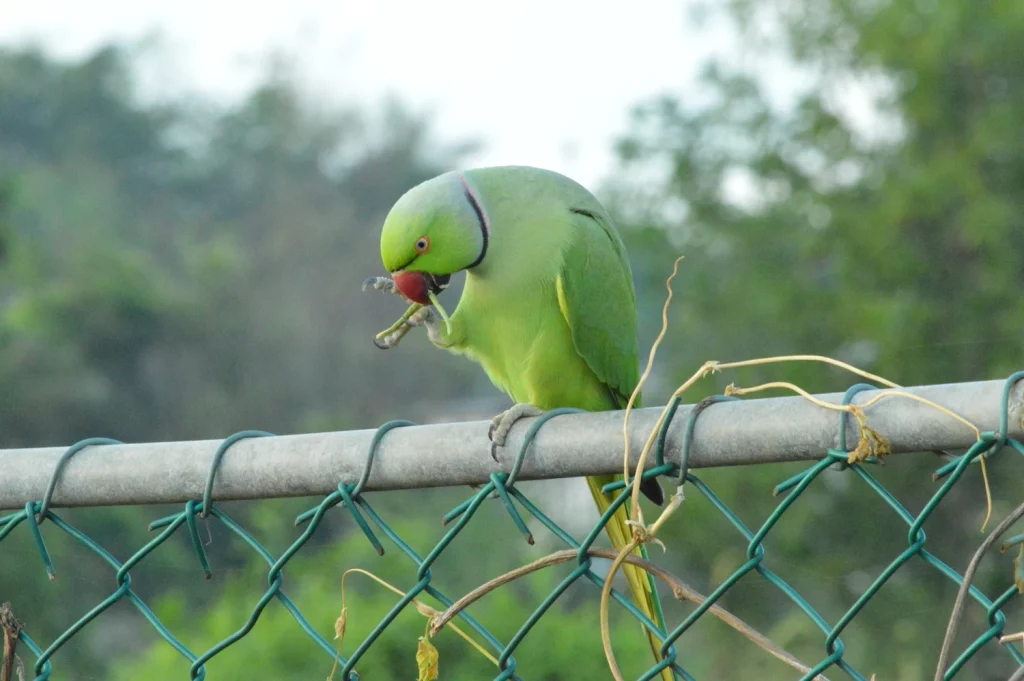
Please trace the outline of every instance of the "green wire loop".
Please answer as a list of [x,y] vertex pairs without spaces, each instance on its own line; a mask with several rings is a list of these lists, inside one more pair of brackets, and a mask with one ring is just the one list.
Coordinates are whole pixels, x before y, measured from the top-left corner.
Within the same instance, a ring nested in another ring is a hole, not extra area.
[[383,546],[374,534],[363,516],[354,502],[355,493],[348,490],[348,486],[341,482],[337,489],[342,498],[343,502],[360,528],[379,556],[383,556],[385,552]]
[[40,555],[49,579],[52,581],[56,578],[54,567],[44,542],[35,510],[38,506],[35,502],[28,502],[25,507],[24,512],[34,539],[37,549]]
[[[392,420],[383,424],[376,430],[369,446],[365,463],[359,480],[349,493],[354,500],[359,498],[369,479],[377,450],[384,436],[393,429],[408,426],[417,425],[413,422],[405,420]],[[297,516],[293,524],[297,526],[309,520],[316,513],[316,508],[305,511]],[[329,508],[343,501],[340,492],[334,492],[326,498],[331,501]],[[384,551],[381,546],[379,551]]]
[[[849,420],[847,412],[841,411],[838,414],[839,423],[838,436],[838,445],[837,449],[843,452],[849,453],[850,449],[847,442],[847,428]],[[877,386],[865,383],[860,383],[852,386],[845,392],[841,404],[845,406],[851,404],[854,397],[861,392],[872,390],[877,390]]]
[[[701,413],[713,404],[721,402],[738,400],[739,398],[732,396],[716,395],[704,399],[692,408],[688,416],[681,449],[679,470],[676,481],[677,487],[681,487],[685,482],[689,465],[689,460],[692,447],[693,435],[697,418]],[[659,445],[663,447],[671,419],[666,419],[659,434]],[[663,454],[659,454],[659,461],[663,460]]]
[[532,534],[527,527],[525,523],[513,504],[506,488],[506,484],[504,480],[504,474],[492,473],[490,477],[492,485],[504,504],[515,525],[524,536],[528,544],[533,545],[534,539]]
[[1013,373],[1009,376],[1005,383],[1001,398],[1001,406],[1000,427],[997,436],[1000,448],[1008,440],[1009,418],[1009,399],[1016,383],[1024,379],[1024,370]]
[[667,406],[667,413],[657,436],[654,448],[656,466],[661,466],[665,465],[664,455],[668,430],[682,401],[682,395],[675,395]]
[[88,438],[71,445],[60,457],[51,475],[38,514],[40,523],[44,520],[48,514],[54,492],[60,476],[66,466],[74,455],[87,447],[97,445],[119,445],[124,443],[117,440],[106,438]]
[[406,420],[392,420],[380,426],[375,433],[369,446],[366,461],[359,480],[350,494],[354,497],[358,497],[364,489],[369,479],[374,459],[380,443],[385,435],[392,430],[398,428],[416,425],[414,422]]
[[216,474],[223,458],[228,449],[237,442],[244,439],[256,437],[273,437],[273,434],[264,431],[248,430],[236,433],[225,439],[219,446],[214,455],[206,481],[203,497],[200,517],[205,520],[208,516],[213,507],[212,498],[212,491]]
[[[1019,371],[1010,375],[1005,381],[1001,397],[1000,427],[997,433],[986,432],[982,434],[982,441],[987,445],[982,453],[986,458],[1000,451],[1008,445],[1024,455],[1024,444],[1011,439],[1008,435],[1009,429],[1009,399],[1015,384],[1024,378],[1024,371]],[[938,469],[933,475],[933,479],[937,481],[944,478],[958,468],[962,457],[957,457]]]
[[543,412],[531,425],[525,436],[512,468],[505,483],[509,487],[515,486],[528,450],[530,446],[534,441],[541,428],[550,420],[560,415],[568,414],[585,413],[585,410],[572,408],[559,408]]
[[[186,502],[184,515],[188,531],[194,551],[200,563],[202,569],[207,580],[212,579],[212,572],[201,540],[198,531],[196,520],[196,511],[197,504],[193,499]],[[204,505],[199,504],[200,508]]]

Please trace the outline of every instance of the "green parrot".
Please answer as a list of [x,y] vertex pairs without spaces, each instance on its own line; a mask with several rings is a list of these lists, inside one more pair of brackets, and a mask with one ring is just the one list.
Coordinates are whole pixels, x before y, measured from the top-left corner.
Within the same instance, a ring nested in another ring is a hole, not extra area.
[[[425,326],[432,344],[479,362],[492,382],[512,399],[515,406],[494,418],[491,427],[492,457],[518,419],[565,406],[591,411],[624,409],[639,380],[635,290],[626,251],[605,209],[585,187],[554,171],[522,166],[502,166],[446,173],[417,185],[399,198],[385,219],[381,239],[381,260],[392,277],[370,277],[363,285],[403,296],[413,303],[401,320],[374,340],[379,348],[392,348],[412,327]],[[635,605],[664,630],[664,622],[653,578],[634,566],[623,567]],[[453,314],[443,320],[431,307],[455,273],[466,271],[465,288]],[[612,544],[619,550],[632,538],[624,505],[605,527]],[[588,486],[602,514],[613,500],[600,489],[621,476],[587,477]],[[660,507],[664,502],[663,490],[654,478],[641,483],[642,493]],[[656,659],[660,642],[649,634]]]

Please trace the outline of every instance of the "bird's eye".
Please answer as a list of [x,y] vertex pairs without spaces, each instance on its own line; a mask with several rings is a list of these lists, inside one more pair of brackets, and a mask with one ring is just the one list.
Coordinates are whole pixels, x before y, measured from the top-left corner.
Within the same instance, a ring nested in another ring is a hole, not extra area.
[[430,242],[427,236],[422,236],[416,241],[415,246],[415,250],[419,253],[423,253],[427,252],[430,246]]

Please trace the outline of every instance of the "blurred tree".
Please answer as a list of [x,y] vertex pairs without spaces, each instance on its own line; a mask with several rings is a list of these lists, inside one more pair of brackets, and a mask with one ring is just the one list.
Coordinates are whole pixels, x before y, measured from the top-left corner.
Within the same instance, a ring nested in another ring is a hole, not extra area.
[[[254,425],[273,430],[300,429],[311,419],[332,427],[353,426],[377,415],[390,401],[384,393],[354,399],[343,391],[368,384],[399,385],[404,375],[439,383],[441,396],[455,394],[457,383],[438,380],[451,372],[467,377],[469,370],[457,361],[418,362],[416,349],[378,364],[365,359],[381,356],[368,339],[400,310],[353,303],[367,271],[365,253],[374,251],[376,225],[403,189],[450,167],[468,147],[440,148],[430,142],[426,126],[393,104],[387,111],[385,131],[372,137],[358,112],[316,111],[294,87],[287,72],[272,71],[266,83],[232,110],[206,114],[170,105],[152,106],[137,102],[124,56],[111,46],[75,65],[55,64],[36,51],[0,54],[0,173],[5,179],[4,226],[18,258],[5,268],[0,328],[7,338],[7,386],[29,381],[32,389],[8,391],[0,423],[5,445],[63,443],[101,431],[129,440],[204,436]],[[47,380],[23,372],[34,361]]]
[[[1024,233],[1018,223],[1024,197],[1024,149],[1017,123],[1024,99],[1016,48],[1024,39],[1024,6],[1008,2],[756,2],[733,0],[719,14],[705,7],[705,20],[730,18],[751,61],[724,59],[707,64],[700,100],[690,103],[665,95],[636,108],[632,132],[618,143],[621,165],[606,191],[622,216],[642,290],[655,291],[671,268],[664,240],[685,254],[665,359],[678,382],[708,359],[731,360],[790,353],[825,353],[907,385],[1004,377],[1021,366],[1020,320],[1024,314]],[[860,484],[831,472],[769,537],[768,551],[833,622],[906,544],[905,531]],[[909,681],[931,675],[952,592],[946,582],[920,566],[896,577],[884,593],[891,602],[870,606],[844,635],[850,660],[880,677]],[[687,508],[690,521],[673,525],[679,544],[703,547],[682,557],[687,573],[716,584],[745,558],[735,542],[725,542],[714,511],[698,499]],[[978,487],[963,484],[936,521],[928,544],[960,570],[978,536],[984,506]],[[821,635],[770,588],[749,585],[726,600],[813,658]],[[833,369],[808,364],[764,367],[711,378],[687,397],[689,402],[734,382],[748,386],[770,379],[792,380],[812,391],[840,390],[858,380]],[[790,470],[766,466],[756,471],[706,473],[745,518],[762,519],[774,501],[762,499]],[[921,457],[896,461],[878,474],[915,511],[936,490],[927,476],[937,462]],[[764,64],[772,57],[804,84],[789,103],[769,94],[762,76],[738,63]],[[970,678],[1004,678],[1013,669],[1009,657],[995,650],[968,667]],[[716,677],[753,675],[758,661],[742,662],[731,648],[715,649]],[[1015,499],[1024,475],[1001,466],[995,499]],[[657,331],[660,300],[649,300],[644,331],[650,338]],[[1006,584],[1005,568],[987,576],[989,589]],[[872,631],[886,632],[887,644],[872,640]]]
[[[391,204],[406,187],[447,169],[472,147],[433,144],[427,123],[390,103],[381,130],[371,130],[365,112],[317,110],[294,86],[289,73],[275,69],[250,97],[225,110],[201,101],[153,105],[137,97],[129,54],[109,46],[78,62],[59,63],[38,50],[0,50],[0,384],[0,447],[63,445],[97,434],[130,441],[219,437],[251,427],[281,432],[362,426],[398,415],[437,414],[435,402],[464,393],[471,367],[433,352],[423,338],[383,362],[370,337],[397,317],[402,307],[359,296],[362,279],[375,273],[376,229]],[[22,557],[13,568],[5,563],[0,588],[21,612],[48,613],[32,618],[39,640],[50,640],[99,600],[95,591],[77,588],[83,583],[113,585],[109,568],[98,561],[77,560],[82,549],[47,532],[60,578],[40,591],[38,557],[16,536],[4,542],[4,555]],[[86,678],[106,675],[112,652],[100,643],[123,634],[127,652],[139,636],[125,634],[123,612],[115,608],[62,651],[62,668]],[[103,545],[138,548],[147,538],[138,508],[66,513]],[[168,581],[191,561],[187,554],[169,550],[152,562],[151,583]],[[220,565],[240,566],[251,557],[229,541]],[[429,383],[437,387],[429,392],[409,389]],[[291,529],[277,527],[276,536],[291,537]],[[216,594],[191,599],[193,608]],[[242,505],[244,519],[254,507]]]
[[[806,85],[790,106],[773,104],[756,76],[723,63],[710,63],[704,79],[709,104],[689,107],[667,96],[637,109],[633,134],[620,142],[619,200],[639,196],[649,199],[647,222],[667,228],[674,243],[701,258],[683,266],[694,287],[679,318],[694,356],[741,357],[797,347],[830,353],[909,383],[1005,376],[1017,366],[1021,348],[1016,320],[1024,309],[1019,292],[1024,275],[1021,233],[1017,218],[1024,196],[1017,181],[1024,171],[1024,155],[1014,113],[1024,105],[1024,85],[1012,56],[1021,34],[1019,4],[852,2],[753,3],[737,0],[728,5],[746,43],[762,53],[784,52],[806,76]],[[628,185],[634,168],[669,168],[661,179]],[[848,101],[854,97],[874,103],[873,114],[855,116]],[[724,314],[742,323],[743,327],[722,328]],[[686,218],[665,217],[668,207]],[[780,28],[762,36],[765,24]]]

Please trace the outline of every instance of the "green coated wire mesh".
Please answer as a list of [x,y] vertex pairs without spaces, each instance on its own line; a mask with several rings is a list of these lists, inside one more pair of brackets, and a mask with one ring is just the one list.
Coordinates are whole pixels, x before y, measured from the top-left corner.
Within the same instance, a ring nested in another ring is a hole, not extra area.
[[[282,588],[284,568],[315,533],[327,511],[341,505],[379,554],[384,554],[380,533],[410,559],[417,581],[351,654],[339,659],[340,679],[356,679],[355,667],[398,615],[423,592],[450,607],[453,601],[432,585],[431,566],[473,518],[485,499],[496,494],[522,534],[533,542],[522,512],[534,518],[563,543],[578,552],[577,566],[548,596],[508,642],[503,643],[463,609],[457,617],[496,651],[499,667],[495,680],[519,679],[514,652],[544,614],[574,582],[584,579],[601,588],[604,580],[593,569],[589,550],[616,508],[626,502],[631,490],[620,483],[607,486],[606,491],[620,491],[616,501],[581,543],[572,537],[514,486],[530,442],[546,421],[570,410],[554,410],[534,422],[511,472],[492,475],[490,481],[443,518],[449,530],[426,556],[420,556],[379,516],[363,493],[379,443],[389,430],[413,424],[405,420],[383,424],[373,439],[361,479],[355,484],[343,484],[295,520],[304,529],[287,550],[275,558],[256,538],[211,502],[212,484],[221,458],[232,444],[243,438],[272,436],[263,431],[244,431],[225,440],[215,454],[203,500],[188,500],[181,512],[150,523],[157,535],[123,563],[50,508],[50,499],[63,466],[76,452],[91,445],[118,442],[99,438],[82,441],[68,449],[58,464],[44,498],[0,519],[0,543],[20,526],[30,532],[45,569],[52,578],[53,567],[43,534],[46,521],[104,560],[114,570],[117,589],[44,648],[30,636],[31,622],[13,633],[33,657],[32,676],[39,681],[49,678],[60,647],[121,599],[132,603],[166,642],[190,662],[190,679],[201,680],[206,676],[205,663],[246,636],[271,601],[277,600],[294,618],[298,626],[333,660],[337,654],[331,644],[310,624]],[[808,680],[836,666],[852,679],[869,681],[844,658],[843,631],[895,573],[912,560],[920,560],[960,585],[965,578],[928,550],[923,525],[972,463],[1008,448],[1024,455],[1024,444],[1007,436],[1010,388],[1024,377],[1024,371],[1009,376],[1003,393],[1001,426],[998,432],[987,432],[965,453],[953,459],[934,473],[943,483],[917,516],[910,513],[860,464],[847,465],[845,419],[839,419],[840,447],[826,451],[818,462],[777,486],[775,493],[783,499],[759,528],[751,529],[698,477],[686,469],[693,426],[702,409],[693,409],[688,420],[681,465],[666,464],[663,457],[664,438],[680,401],[674,401],[656,442],[657,465],[644,476],[667,476],[705,496],[746,543],[746,560],[674,629],[662,631],[614,589],[612,597],[662,641],[662,662],[646,671],[640,681],[655,678],[667,666],[679,678],[693,681],[674,645],[737,582],[752,572],[783,593],[823,632],[824,655],[801,679]],[[835,466],[846,467],[908,526],[908,545],[835,623],[831,624],[781,576],[764,566],[766,540],[773,528],[824,470]],[[184,526],[206,576],[211,571],[197,527],[197,518],[212,517],[245,542],[268,566],[267,587],[238,631],[199,654],[182,644],[132,589],[131,571]],[[956,678],[968,661],[983,650],[991,654],[1000,648],[1018,665],[1024,665],[1024,655],[1014,642],[999,642],[1007,622],[1002,610],[1021,593],[1024,583],[1024,561],[1018,561],[1016,576],[1007,570],[1005,590],[992,599],[971,584],[968,595],[985,610],[988,626],[945,670],[944,679]],[[861,383],[847,390],[845,404],[858,392],[875,387]],[[1004,541],[1004,548],[1024,543],[1024,534]],[[704,402],[703,409],[730,398],[717,397]]]

